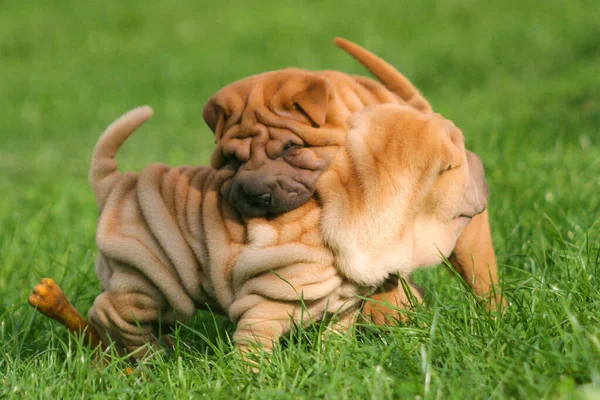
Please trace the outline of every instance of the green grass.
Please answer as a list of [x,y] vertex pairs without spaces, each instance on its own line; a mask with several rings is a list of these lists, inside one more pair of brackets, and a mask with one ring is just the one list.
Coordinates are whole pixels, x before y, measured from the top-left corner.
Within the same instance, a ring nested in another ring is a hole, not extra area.
[[[600,398],[600,9],[596,1],[480,2],[467,0],[431,1],[267,1],[262,2],[134,1],[106,2],[0,0],[0,398],[189,398],[375,398]],[[491,319],[448,271],[440,267],[417,273],[416,279],[427,291],[426,306],[417,310],[409,324],[384,330],[365,324],[352,336],[320,341],[322,325],[302,330],[281,345],[258,375],[248,374],[228,340],[234,326],[225,319],[201,312],[190,325],[178,327],[176,353],[158,353],[140,375],[126,376],[120,361],[100,370],[92,365],[91,354],[54,322],[41,317],[25,303],[33,285],[44,275],[56,278],[79,309],[86,311],[100,288],[94,272],[96,207],[86,181],[92,147],[106,124],[132,106],[148,103],[154,106],[157,116],[122,149],[121,169],[140,169],[155,160],[175,164],[207,164],[213,137],[201,120],[201,108],[208,97],[225,84],[248,75],[289,66],[366,74],[360,66],[330,43],[336,34],[361,43],[396,65],[420,87],[436,109],[464,130],[468,146],[483,157],[492,193],[490,208],[492,228],[504,286],[511,305],[503,318]]]

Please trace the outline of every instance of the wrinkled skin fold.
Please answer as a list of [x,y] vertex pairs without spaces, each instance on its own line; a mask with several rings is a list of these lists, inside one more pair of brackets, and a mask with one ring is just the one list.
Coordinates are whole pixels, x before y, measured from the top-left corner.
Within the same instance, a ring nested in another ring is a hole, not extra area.
[[[98,143],[93,157],[90,179],[100,210],[97,238],[99,254],[96,267],[103,289],[89,313],[90,323],[104,344],[111,337],[123,353],[134,352],[137,357],[143,357],[142,345],[149,343],[157,345],[160,326],[189,320],[197,309],[206,307],[226,313],[238,325],[232,340],[243,350],[256,343],[269,349],[297,323],[306,324],[320,320],[328,313],[337,313],[346,327],[353,321],[361,304],[360,296],[369,296],[394,273],[407,277],[415,269],[439,262],[439,252],[450,257],[465,227],[486,208],[487,187],[479,159],[464,149],[462,133],[450,122],[438,115],[420,112],[411,107],[391,104],[368,108],[352,117],[348,138],[316,185],[316,196],[296,209],[272,218],[243,216],[221,195],[219,173],[210,167],[190,167],[172,168],[159,164],[151,165],[140,173],[119,173],[114,157],[119,147],[153,113],[149,107],[138,108],[126,114],[109,127]],[[376,295],[381,298],[402,304],[397,287]],[[375,321],[382,309],[367,310]]]
[[[243,79],[222,89],[211,98],[204,109],[204,118],[215,134],[217,149],[213,154],[213,165],[223,177],[223,195],[244,215],[268,215],[293,209],[313,194],[322,174],[329,168],[333,155],[344,141],[349,128],[350,116],[372,105],[390,103],[407,105],[423,113],[432,113],[431,106],[410,81],[389,64],[372,53],[349,41],[339,38],[334,42],[367,68],[379,81],[332,71],[317,72],[293,69],[270,72]],[[505,304],[500,294],[491,295],[492,287],[498,282],[496,262],[487,215],[486,210],[482,215],[473,218],[465,233],[459,240],[450,260],[454,266],[468,282],[473,284],[477,294],[489,298],[491,307]],[[399,287],[377,293],[377,298],[398,306],[406,303],[395,299],[404,296]],[[299,156],[312,163],[295,164]],[[397,316],[397,311],[390,307],[389,313]]]
[[[371,296],[382,303],[366,303],[363,312],[379,324],[398,318],[397,308],[408,305],[408,298],[390,276],[408,278],[413,270],[440,262],[440,255],[447,256],[478,295],[489,296],[492,303],[502,304],[502,298],[491,294],[498,280],[486,209],[488,192],[480,159],[465,149],[462,134],[451,122],[431,112],[431,107],[408,80],[380,58],[341,38],[336,43],[364,64],[381,82],[331,71],[313,72],[291,69],[262,74],[234,83],[215,94],[204,109],[204,118],[215,134],[217,146],[209,167],[170,167],[155,163],[140,173],[119,173],[114,157],[125,140],[153,114],[148,106],[127,113],[107,129],[94,150],[89,178],[100,210],[97,238],[99,253],[96,267],[103,289],[89,313],[90,325],[104,344],[111,337],[123,353],[138,351],[146,343],[158,344],[159,326],[188,321],[199,307],[224,312],[239,325],[232,339],[243,350],[252,342],[269,348],[296,323],[316,322],[328,313],[337,313],[344,327],[353,321],[361,304],[358,296]],[[417,290],[413,293],[418,302],[422,298]]]
[[204,119],[215,134],[217,148],[213,155],[211,165],[218,170],[223,182],[221,193],[243,216],[266,216],[284,213],[299,207],[312,197],[318,180],[331,163],[338,149],[344,142],[348,128],[348,119],[354,113],[372,105],[387,103],[405,104],[421,111],[429,112],[431,108],[415,87],[401,74],[381,59],[348,41],[337,39],[337,44],[360,61],[381,79],[382,83],[365,77],[353,76],[335,71],[310,71],[293,68],[259,74],[233,83],[218,91],[207,103],[203,112]]

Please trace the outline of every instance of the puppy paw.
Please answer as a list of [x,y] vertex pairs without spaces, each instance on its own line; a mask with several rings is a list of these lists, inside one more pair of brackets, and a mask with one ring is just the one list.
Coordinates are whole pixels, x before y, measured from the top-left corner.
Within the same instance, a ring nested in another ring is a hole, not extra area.
[[38,311],[51,318],[60,320],[64,319],[63,315],[66,309],[71,306],[63,291],[60,288],[51,278],[44,278],[41,282],[34,287],[33,292],[28,299],[29,304],[37,308]]
[[362,309],[362,316],[379,326],[390,325],[397,325],[398,322],[405,323],[408,321],[407,315],[401,310],[407,310],[411,308],[411,304],[402,287],[399,287],[386,292],[381,292],[371,295],[370,299],[365,302]]
[[[380,326],[387,325],[395,325],[403,316],[399,312],[395,306],[389,306],[384,304],[380,304],[368,301],[364,305],[362,311],[362,315],[376,325]],[[380,299],[372,299],[377,301]]]

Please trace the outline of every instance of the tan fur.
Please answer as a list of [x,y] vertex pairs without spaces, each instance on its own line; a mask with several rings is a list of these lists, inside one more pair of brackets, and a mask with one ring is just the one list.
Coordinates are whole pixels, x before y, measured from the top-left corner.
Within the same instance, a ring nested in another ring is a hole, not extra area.
[[[335,163],[322,177],[317,186],[317,193],[323,204],[322,230],[326,243],[334,250],[336,266],[346,277],[364,286],[373,286],[381,283],[391,274],[407,275],[416,268],[438,263],[441,255],[450,256],[458,238],[470,220],[459,216],[472,217],[482,212],[488,204],[485,181],[472,188],[470,184],[478,159],[469,164],[461,132],[449,121],[436,114],[420,113],[409,107],[389,104],[366,109],[353,118],[354,127],[348,132],[347,142],[338,156]],[[481,191],[481,202],[473,205],[469,200],[470,190]]]
[[[420,113],[408,107],[387,104],[368,108],[354,116],[347,141],[332,167],[322,176],[317,185],[317,194],[323,204],[322,231],[326,245],[332,249],[337,269],[347,278],[364,286],[382,285],[388,276],[398,274],[410,282],[410,273],[417,268],[438,263],[445,257],[449,257],[452,263],[478,295],[489,298],[491,307],[502,306],[504,301],[499,290],[495,259],[486,211],[488,191],[481,163],[478,157],[464,148],[464,137],[452,122],[436,114]],[[402,286],[386,284],[365,305],[363,313],[377,323],[386,323],[400,318],[397,308],[406,308],[410,302]],[[421,294],[413,288],[412,293],[417,301],[423,300]],[[384,306],[384,302],[395,307]]]
[[348,41],[337,39],[336,43],[356,58],[378,77],[382,83],[362,76],[353,76],[335,71],[313,71],[291,68],[260,74],[237,81],[218,91],[206,104],[203,114],[205,121],[214,132],[217,146],[210,163],[223,175],[222,193],[242,214],[252,216],[283,213],[298,207],[311,198],[320,175],[329,167],[339,146],[343,144],[349,127],[348,120],[351,115],[371,105],[387,103],[407,104],[421,111],[429,112],[432,108],[409,80],[387,63],[373,54]]
[[[354,117],[347,141],[317,185],[317,197],[294,210],[273,218],[240,216],[220,194],[217,173],[209,167],[189,167],[171,168],[156,163],[140,173],[118,173],[114,155],[124,140],[152,114],[150,107],[138,108],[126,114],[109,127],[100,140],[93,157],[90,180],[99,203],[100,213],[97,235],[98,252],[97,269],[103,288],[89,313],[90,323],[105,344],[109,335],[124,353],[136,351],[145,343],[156,343],[160,324],[170,325],[177,321],[189,321],[197,308],[222,309],[238,324],[233,340],[241,349],[255,342],[269,349],[279,337],[289,332],[293,322],[304,324],[320,320],[328,312],[340,313],[346,327],[361,304],[359,296],[368,296],[392,274],[409,275],[414,269],[439,262],[441,254],[449,256],[469,218],[482,212],[486,202],[485,181],[476,159],[470,159],[464,148],[460,131],[440,116],[419,112],[410,107],[390,104],[368,108]],[[469,200],[476,189],[482,202],[475,204]]]
[[122,352],[133,352],[146,342],[156,343],[160,324],[171,325],[177,320],[188,321],[198,307],[225,310],[231,319],[239,324],[233,338],[239,346],[254,341],[270,348],[273,341],[290,330],[290,317],[299,322],[307,323],[313,319],[320,319],[327,311],[340,313],[355,311],[360,303],[356,295],[367,295],[372,290],[349,283],[334,268],[331,252],[323,245],[319,232],[320,208],[314,199],[297,209],[274,219],[257,218],[243,219],[219,194],[215,171],[208,167],[189,167],[171,168],[156,163],[140,173],[118,173],[114,154],[126,138],[153,113],[148,106],[130,111],[110,126],[98,142],[92,162],[90,182],[98,200],[100,212],[97,235],[99,254],[96,267],[103,289],[89,312],[90,322],[105,344],[108,336],[115,340]]
[[[354,76],[335,71],[309,71],[291,68],[262,74],[243,79],[220,90],[210,99],[204,110],[204,118],[214,132],[217,148],[213,154],[212,163],[225,183],[221,189],[225,197],[232,197],[237,181],[257,180],[276,175],[278,181],[299,180],[306,189],[302,198],[307,200],[312,197],[322,174],[327,171],[337,153],[337,149],[345,142],[351,116],[369,106],[388,103],[408,105],[424,113],[431,113],[431,106],[408,79],[386,62],[352,42],[339,38],[334,42],[359,61],[379,79],[381,83],[366,77]],[[486,297],[497,280],[496,262],[486,213],[474,219],[450,256],[453,265],[475,289],[476,294]],[[378,293],[377,297],[396,305],[401,305],[394,299],[405,296],[401,288]],[[379,194],[379,201],[384,204],[391,200],[399,203],[412,195],[399,189],[389,199]],[[397,258],[404,259],[402,252],[407,250],[402,247],[386,253],[387,263],[394,265]],[[283,210],[298,206],[300,195]],[[289,153],[284,150],[286,145],[291,143],[295,145]],[[385,225],[387,216],[381,214],[379,223]],[[500,298],[493,297],[492,303],[503,303]],[[259,214],[269,210],[248,210]],[[396,310],[390,307],[390,314],[397,315]],[[365,278],[364,283],[373,281]],[[361,265],[357,262],[347,265]]]

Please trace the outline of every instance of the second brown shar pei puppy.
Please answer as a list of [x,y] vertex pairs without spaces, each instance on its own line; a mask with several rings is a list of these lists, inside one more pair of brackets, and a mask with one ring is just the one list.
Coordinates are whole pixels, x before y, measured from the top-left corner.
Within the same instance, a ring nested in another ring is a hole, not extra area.
[[[336,44],[353,56],[372,72],[382,83],[366,77],[350,75],[335,71],[310,71],[292,68],[264,73],[237,81],[218,91],[205,106],[204,119],[214,132],[217,148],[213,154],[211,164],[223,178],[221,193],[241,214],[249,216],[268,216],[288,211],[300,206],[313,197],[321,176],[330,166],[349,129],[349,116],[369,106],[385,103],[405,104],[425,113],[431,112],[431,106],[410,81],[385,61],[355,44],[338,37]],[[473,288],[476,294],[488,298],[492,307],[502,302],[498,287],[496,259],[492,243],[487,210],[470,222],[458,241],[450,257],[453,266]],[[399,317],[394,308],[386,309],[380,302],[399,305],[407,301],[403,288],[396,284],[395,276],[391,275],[385,286],[373,297],[379,301],[366,304],[366,314],[371,315],[376,323],[385,323],[384,313],[392,319]],[[412,291],[419,297],[418,291]]]

